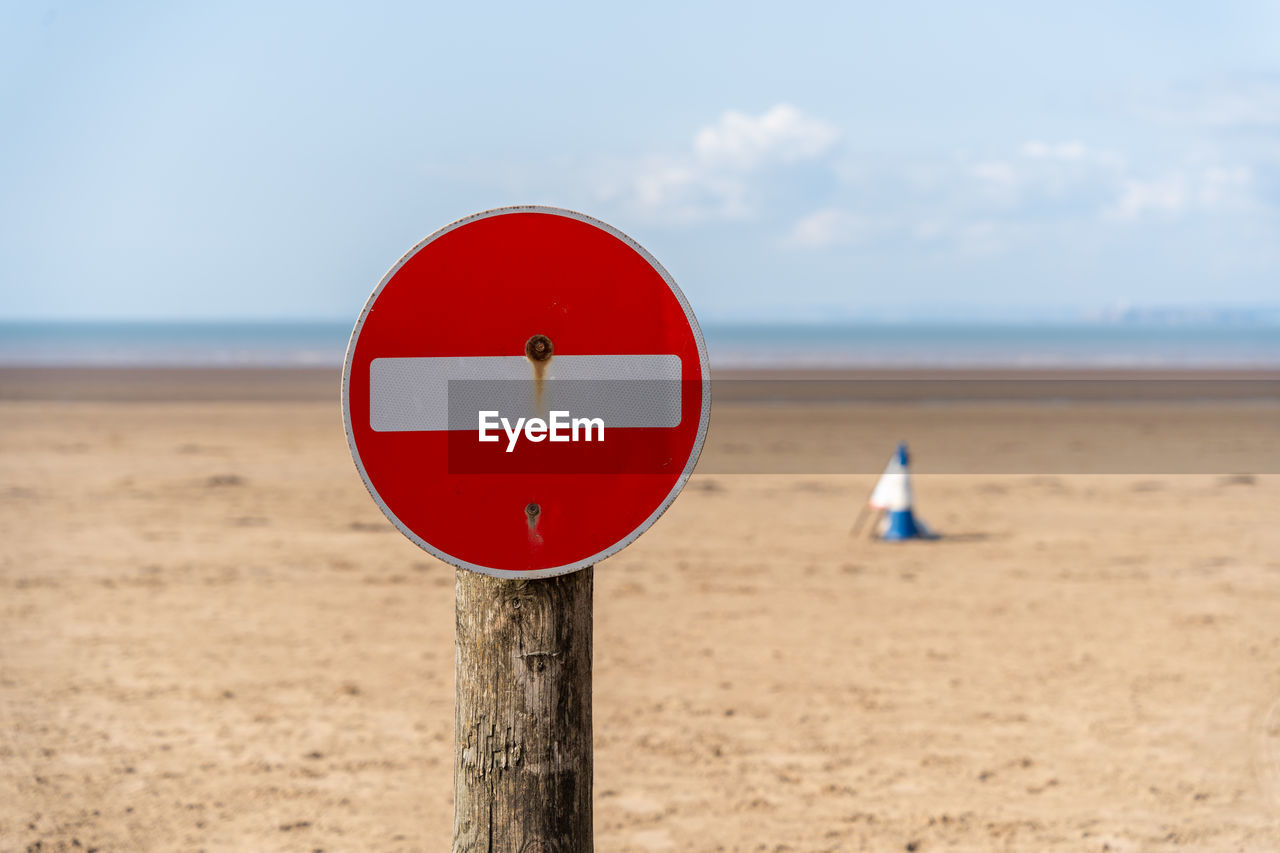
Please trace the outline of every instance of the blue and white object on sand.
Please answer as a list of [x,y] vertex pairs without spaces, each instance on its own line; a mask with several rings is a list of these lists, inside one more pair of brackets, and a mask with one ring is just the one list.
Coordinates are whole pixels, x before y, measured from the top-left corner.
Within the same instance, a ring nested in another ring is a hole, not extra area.
[[901,442],[869,498],[869,506],[884,511],[884,516],[880,523],[879,534],[883,541],[899,541],[918,538],[931,539],[938,537],[913,513],[913,497],[908,466],[908,452],[906,444]]

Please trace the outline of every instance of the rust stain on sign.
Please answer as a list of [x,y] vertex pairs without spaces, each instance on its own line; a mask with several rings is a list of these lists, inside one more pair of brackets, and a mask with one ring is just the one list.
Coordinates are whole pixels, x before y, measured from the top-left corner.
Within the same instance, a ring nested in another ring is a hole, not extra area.
[[544,395],[546,372],[554,353],[554,347],[551,340],[545,335],[535,334],[526,341],[525,354],[531,363],[533,369],[534,391],[534,409],[533,416],[539,417],[545,414]]
[[541,514],[541,508],[539,504],[531,502],[525,508],[525,514],[527,519],[529,542],[531,546],[536,546],[542,544],[542,537],[539,531],[539,521]]

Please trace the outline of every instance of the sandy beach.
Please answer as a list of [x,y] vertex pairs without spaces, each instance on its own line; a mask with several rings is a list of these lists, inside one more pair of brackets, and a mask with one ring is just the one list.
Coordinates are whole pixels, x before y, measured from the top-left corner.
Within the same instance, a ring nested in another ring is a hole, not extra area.
[[[831,391],[788,399],[757,389],[878,377],[740,376],[718,397],[705,458],[686,492],[648,534],[595,571],[595,836],[598,851],[1280,850],[1280,411],[1273,374],[1172,376],[1163,396],[1009,393],[1008,377],[968,377],[991,393],[853,401]],[[370,500],[348,456],[333,371],[50,371],[0,370],[0,851],[430,851],[448,849],[452,817],[453,571],[399,536]],[[854,517],[898,439],[912,442],[920,513],[945,539],[892,545],[849,535]],[[1099,388],[1138,389],[1160,377],[1143,376]]]

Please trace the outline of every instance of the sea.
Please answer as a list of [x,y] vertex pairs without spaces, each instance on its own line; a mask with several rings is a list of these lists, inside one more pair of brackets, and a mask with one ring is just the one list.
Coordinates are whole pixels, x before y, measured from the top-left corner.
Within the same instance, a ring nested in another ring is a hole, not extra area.
[[[1105,322],[1017,323],[878,322],[817,324],[749,323],[710,323],[702,327],[713,368],[998,368],[1280,369],[1280,324],[1244,324],[1222,323],[1149,324]],[[86,322],[0,321],[0,366],[338,367],[343,360],[353,324],[336,322]]]

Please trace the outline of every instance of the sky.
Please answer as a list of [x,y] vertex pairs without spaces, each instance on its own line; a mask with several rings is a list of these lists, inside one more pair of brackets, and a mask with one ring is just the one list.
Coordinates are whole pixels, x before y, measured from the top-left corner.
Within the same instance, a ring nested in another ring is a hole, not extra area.
[[510,204],[547,204],[586,212],[630,234],[666,265],[704,321],[1073,316],[1132,306],[1275,306],[1280,296],[1280,3],[645,3],[54,3],[0,2],[0,319],[353,319],[386,271],[424,236],[469,213]]

